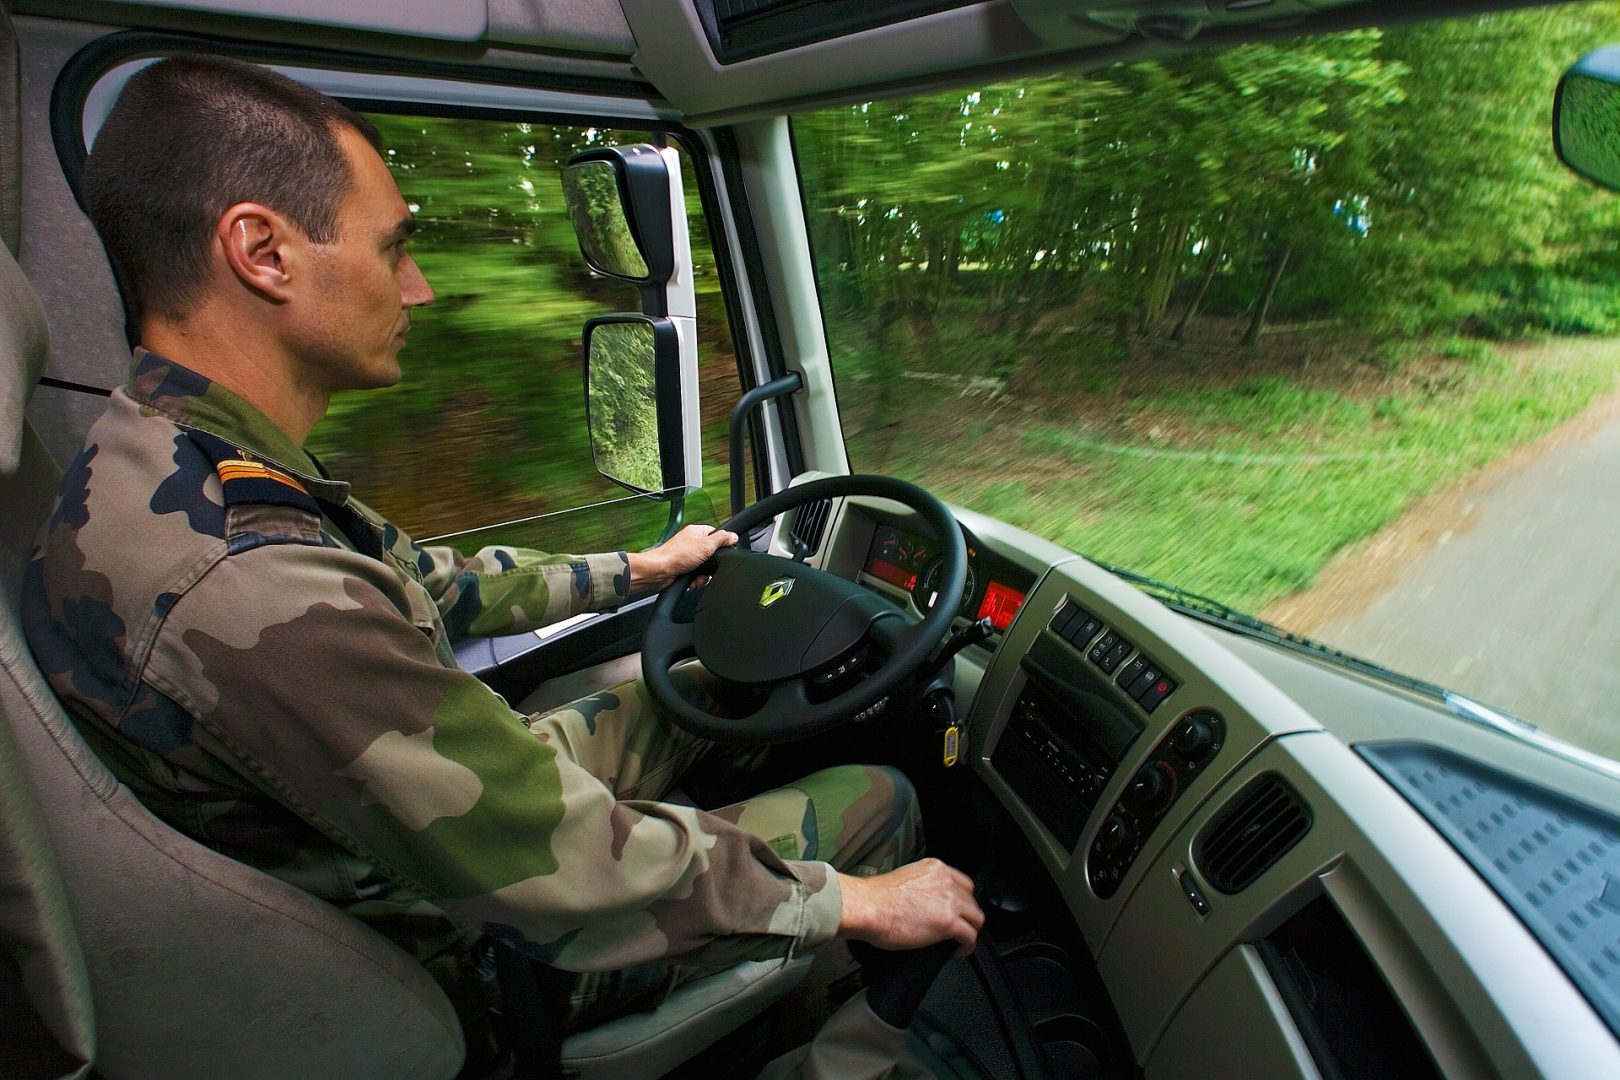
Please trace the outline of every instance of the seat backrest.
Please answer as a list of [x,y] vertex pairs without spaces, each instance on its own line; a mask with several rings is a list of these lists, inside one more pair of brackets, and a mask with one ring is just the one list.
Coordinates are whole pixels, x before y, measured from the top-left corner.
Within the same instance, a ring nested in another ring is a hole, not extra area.
[[[4,1039],[0,1039],[0,1075],[25,1077],[83,1075],[94,1057],[95,1033],[88,973],[72,924],[55,856],[8,722],[0,725],[0,1001],[5,1002]],[[10,639],[22,559],[27,554],[30,528],[49,506],[57,471],[30,429],[8,425],[0,430],[0,588],[6,600],[0,659],[5,682],[11,682],[12,652]],[[43,313],[5,245],[0,245],[0,371],[37,375],[32,358],[43,357],[46,337]],[[19,379],[0,375],[0,415],[20,417],[26,396]],[[9,691],[1,708],[10,715]]]
[[[381,936],[309,894],[200,846],[156,818],[92,754],[53,695],[26,646],[18,615],[20,583],[35,533],[49,510],[59,472],[25,418],[26,403],[47,361],[47,335],[41,306],[6,244],[0,244],[0,992],[0,1075],[29,1077],[95,1074],[108,1077],[451,1077],[464,1057],[460,1026],[448,1000],[420,965]],[[0,114],[0,147],[17,146],[17,113]],[[0,53],[15,57],[10,22],[0,8]],[[0,191],[16,183],[16,172],[0,161]]]

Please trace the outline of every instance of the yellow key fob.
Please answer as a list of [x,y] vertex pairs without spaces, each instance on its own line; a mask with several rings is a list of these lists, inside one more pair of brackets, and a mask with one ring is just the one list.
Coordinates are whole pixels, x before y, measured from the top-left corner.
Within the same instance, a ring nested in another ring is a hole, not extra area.
[[944,732],[942,765],[947,768],[954,766],[959,758],[959,751],[960,731],[956,725],[951,725]]

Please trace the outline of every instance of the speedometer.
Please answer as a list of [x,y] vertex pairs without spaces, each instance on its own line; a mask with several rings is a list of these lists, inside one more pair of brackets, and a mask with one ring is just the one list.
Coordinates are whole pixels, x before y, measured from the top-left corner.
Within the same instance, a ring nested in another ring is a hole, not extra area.
[[[913,594],[919,606],[926,611],[932,609],[938,597],[940,581],[944,571],[945,559],[940,557],[929,564],[921,578]],[[957,603],[958,613],[966,614],[970,602],[976,590],[976,573],[970,561],[966,567],[966,573],[963,592]]]

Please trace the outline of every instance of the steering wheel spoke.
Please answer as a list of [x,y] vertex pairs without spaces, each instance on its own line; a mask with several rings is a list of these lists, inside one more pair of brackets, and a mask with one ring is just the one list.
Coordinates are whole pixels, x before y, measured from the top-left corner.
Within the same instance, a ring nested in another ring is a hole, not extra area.
[[782,681],[771,688],[761,710],[779,715],[807,709],[811,704],[807,687],[803,678],[796,677]]
[[917,624],[912,622],[898,612],[891,614],[883,614],[873,620],[867,632],[867,639],[887,658],[898,654],[908,641]]
[[650,620],[642,644],[643,664],[658,664],[666,672],[676,664],[695,655],[695,629],[692,621]]

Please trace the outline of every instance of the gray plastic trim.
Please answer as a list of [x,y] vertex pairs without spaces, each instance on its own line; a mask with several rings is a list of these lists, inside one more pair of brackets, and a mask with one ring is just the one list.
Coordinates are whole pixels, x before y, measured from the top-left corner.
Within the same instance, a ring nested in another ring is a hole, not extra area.
[[[1224,785],[1170,842],[1147,872],[1097,960],[1139,1061],[1148,1059],[1178,1013],[1191,1006],[1192,991],[1234,946],[1258,941],[1310,900],[1323,893],[1334,903],[1399,1002],[1443,1076],[1620,1076],[1620,1044],[1540,944],[1446,841],[1368,765],[1329,732],[1305,732],[1276,739]],[[1310,807],[1318,822],[1302,841],[1241,894],[1211,898],[1212,912],[1200,917],[1187,902],[1176,875],[1198,869],[1192,853],[1196,836],[1248,779],[1263,770],[1283,775]]]
[[[678,122],[679,114],[645,99],[616,97],[408,76],[365,73],[287,65],[274,65],[274,70],[335,97],[384,101],[423,106],[442,106],[570,115],[613,116],[631,120]],[[108,70],[95,84],[86,98],[82,129],[90,146],[129,77],[157,59],[149,57],[120,64]]]
[[627,57],[635,51],[635,40],[617,3],[603,3],[591,0],[488,0],[489,26],[487,36],[489,40],[522,45],[565,49]]
[[1305,1042],[1255,948],[1243,944],[1229,952],[1199,986],[1169,1027],[1143,1071],[1147,1080],[1180,1080],[1191,1076],[1263,1077],[1276,1079],[1320,1080],[1321,1075]]
[[788,399],[796,411],[805,467],[836,475],[850,472],[837,403],[833,391],[833,379],[792,146],[786,119],[778,118],[739,126],[735,129],[748,205],[753,213],[766,283],[777,319],[785,368],[803,374],[805,389]]
[[344,29],[387,33],[459,41],[482,40],[489,23],[485,0],[434,0],[430,4],[419,0],[368,0],[364,3],[336,3],[331,0],[121,0],[128,6],[187,10],[202,13],[317,24]]

